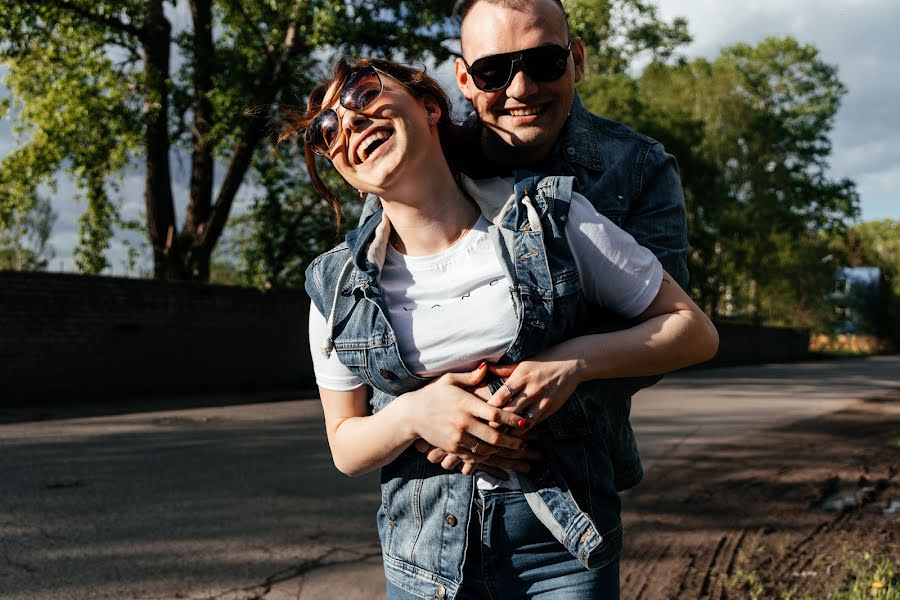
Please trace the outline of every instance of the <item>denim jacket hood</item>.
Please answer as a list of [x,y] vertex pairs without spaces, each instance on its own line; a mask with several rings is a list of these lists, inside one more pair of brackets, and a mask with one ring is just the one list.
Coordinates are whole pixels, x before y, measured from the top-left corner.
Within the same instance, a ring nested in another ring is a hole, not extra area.
[[[517,174],[514,193],[506,197],[483,193],[481,187],[464,178],[463,183],[490,222],[489,234],[510,282],[510,292],[519,320],[519,330],[501,362],[518,362],[578,334],[584,303],[580,281],[564,234],[574,179]],[[599,391],[584,383],[556,414],[537,426],[537,445],[544,458],[527,475],[519,477],[526,499],[540,521],[587,568],[599,568],[618,558],[621,548],[621,526],[612,460],[628,445],[618,438],[622,423],[607,410]],[[453,599],[461,581],[474,486],[472,478],[429,463],[424,454],[410,447],[381,471],[382,503],[378,512],[378,526],[387,577],[395,584],[414,593]],[[391,223],[381,214],[376,214],[347,235],[344,243],[316,259],[307,270],[307,289],[315,305],[328,317],[331,339],[329,345],[347,367],[372,387],[371,411],[378,412],[398,395],[415,390],[431,381],[411,373],[401,359],[378,280]],[[635,444],[632,459],[639,461]]]

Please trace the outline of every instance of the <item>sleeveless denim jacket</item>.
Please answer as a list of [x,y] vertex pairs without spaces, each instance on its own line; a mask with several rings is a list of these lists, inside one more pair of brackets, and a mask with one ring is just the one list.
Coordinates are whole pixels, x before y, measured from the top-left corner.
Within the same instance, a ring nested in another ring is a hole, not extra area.
[[[615,481],[614,460],[631,473],[640,470],[640,460],[627,415],[627,406],[620,402],[606,403],[591,382],[581,385],[560,410],[535,428],[540,437],[532,443],[543,455],[528,474],[518,474],[524,494],[536,516],[587,569],[596,569],[618,559],[622,546],[620,504]],[[576,266],[564,233],[574,181],[572,177],[546,177],[517,172],[514,196],[499,210],[475,199],[490,222],[489,234],[510,283],[510,293],[519,322],[518,332],[501,362],[517,362],[583,332],[578,328],[586,307]],[[381,471],[382,502],[377,517],[386,576],[396,586],[426,598],[454,598],[460,586],[475,487],[473,478],[429,462],[425,455],[411,446]],[[382,235],[380,211],[347,235],[345,242],[314,260],[307,270],[306,289],[319,310],[327,317],[331,335],[322,351],[337,353],[340,361],[374,390],[369,403],[374,414],[399,395],[418,389],[432,380],[414,375],[401,359],[379,282],[379,270],[384,258],[372,242]]]

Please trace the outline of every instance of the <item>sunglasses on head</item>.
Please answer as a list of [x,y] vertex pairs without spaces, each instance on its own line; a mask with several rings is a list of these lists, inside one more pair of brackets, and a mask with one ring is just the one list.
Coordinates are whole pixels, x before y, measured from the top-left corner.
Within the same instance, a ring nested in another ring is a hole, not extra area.
[[497,91],[508,86],[519,67],[535,82],[546,82],[558,80],[566,71],[568,60],[572,45],[571,40],[566,47],[550,44],[514,52],[490,55],[478,59],[470,65],[463,59],[465,65],[477,88],[483,91]]
[[[348,110],[359,112],[368,108],[381,96],[383,85],[378,70],[372,66],[366,66],[352,71],[349,77],[342,87],[339,93],[339,105]],[[310,148],[317,154],[326,155],[335,145],[340,136],[342,129],[339,117],[335,109],[329,108],[319,113],[307,127],[305,135],[305,139]]]

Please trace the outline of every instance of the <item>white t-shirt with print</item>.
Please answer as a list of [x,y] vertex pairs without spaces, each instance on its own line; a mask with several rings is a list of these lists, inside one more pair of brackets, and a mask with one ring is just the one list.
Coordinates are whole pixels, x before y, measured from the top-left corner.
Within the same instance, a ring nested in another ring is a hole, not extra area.
[[[489,222],[482,215],[469,232],[451,247],[433,256],[405,256],[389,246],[380,278],[380,282],[401,357],[413,373],[425,377],[436,377],[448,372],[472,371],[481,361],[495,362],[503,355],[516,336],[518,321],[508,280],[488,233]],[[566,226],[566,236],[577,267],[585,299],[629,318],[640,315],[655,298],[661,285],[663,268],[655,256],[596,210],[584,196],[573,192]],[[312,303],[309,318],[309,337],[317,385],[330,390],[347,391],[363,385],[362,381],[340,362],[335,351],[327,359],[320,351],[323,339],[328,336],[326,317]],[[478,472],[478,488],[495,488],[499,480]],[[513,476],[504,486],[516,483]]]

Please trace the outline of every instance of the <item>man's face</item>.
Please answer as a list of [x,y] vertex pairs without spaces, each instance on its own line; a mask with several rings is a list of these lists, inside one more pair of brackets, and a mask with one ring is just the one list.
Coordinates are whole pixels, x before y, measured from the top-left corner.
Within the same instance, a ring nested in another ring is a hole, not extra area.
[[[514,75],[508,86],[497,91],[487,92],[478,89],[461,59],[456,60],[456,80],[463,94],[470,101],[484,126],[507,145],[535,159],[543,158],[549,152],[559,135],[572,106],[575,85],[582,77],[584,62],[584,50],[580,39],[574,39],[564,76],[555,81],[535,82],[520,68]],[[465,19],[461,33],[463,56],[470,66],[477,59],[490,55],[518,51],[546,44],[554,44],[565,47],[569,40],[563,12],[550,0],[523,0],[521,10],[482,2],[475,5]]]

